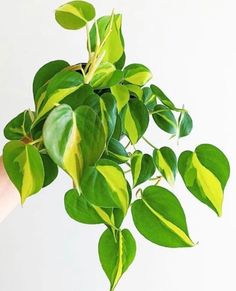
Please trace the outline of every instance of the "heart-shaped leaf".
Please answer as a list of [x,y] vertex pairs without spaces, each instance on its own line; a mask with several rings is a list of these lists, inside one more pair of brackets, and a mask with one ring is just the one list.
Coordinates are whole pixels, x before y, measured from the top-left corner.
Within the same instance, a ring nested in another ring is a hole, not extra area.
[[68,173],[72,178],[77,189],[79,189],[80,179],[84,168],[95,164],[102,154],[105,147],[105,136],[103,127],[100,119],[96,113],[92,109],[87,106],[80,106],[74,112],[70,106],[64,104],[59,106],[51,112],[45,123],[43,132],[44,144],[50,156],[54,162]]
[[30,129],[33,122],[34,117],[34,113],[28,110],[25,110],[25,111],[21,113],[14,118],[5,126],[4,131],[4,136],[9,140],[18,140],[29,139],[31,135]]
[[117,102],[118,113],[119,112],[120,112],[128,102],[130,98],[129,91],[126,86],[125,86],[121,84],[117,84],[117,85],[111,87],[111,92],[115,98]]
[[37,149],[32,145],[27,145],[22,142],[18,141],[11,141],[5,145],[3,152],[3,159],[4,165],[9,177],[20,193],[21,197],[21,203],[23,204],[28,197],[40,191],[43,186],[44,182],[44,169],[42,160],[40,155]]
[[171,110],[167,107],[163,105],[158,105],[154,108],[154,112],[152,115],[155,122],[158,126],[160,128],[164,131],[171,134],[176,135],[178,127],[176,119],[174,115]]
[[56,61],[52,61],[46,64],[38,70],[34,78],[33,83],[33,90],[34,96],[36,96],[39,89],[48,83],[56,74],[60,72],[67,67],[69,67],[70,66],[68,62],[61,60],[54,60]]
[[68,96],[73,93],[81,87],[83,83],[83,77],[79,73],[72,71],[61,71],[52,78],[49,83],[45,91],[42,92],[38,100],[36,105],[37,113],[36,119],[34,123],[34,126],[47,114]]
[[230,172],[230,168],[229,163],[225,155],[216,147],[212,145],[208,144],[202,144],[197,147],[194,152],[190,151],[186,151],[181,154],[178,161],[178,165],[179,171],[187,188],[195,197],[215,211],[219,217],[222,213],[222,206],[224,193],[223,192],[229,177]]
[[43,163],[45,176],[44,183],[43,187],[45,187],[49,185],[57,178],[58,174],[58,168],[57,166],[47,154],[41,154],[42,161]]
[[111,208],[113,207],[122,209],[123,213],[126,213],[128,209],[130,200],[128,185],[122,170],[116,163],[109,160],[103,160],[99,161],[95,166],[87,168],[84,173],[82,178],[81,185],[82,192],[85,196],[88,201],[93,204],[100,207]]
[[145,132],[148,126],[149,120],[149,116],[148,111],[144,104],[140,101],[137,99],[132,99],[134,100],[130,100],[126,107],[123,109],[122,113],[122,117],[123,127],[126,133],[132,144],[136,144],[143,135]]
[[151,156],[147,154],[144,154],[140,151],[135,151],[132,156],[131,159],[131,168],[133,180],[133,187],[135,187],[140,184],[146,181],[152,177],[155,172],[155,164],[154,166],[153,160]]
[[152,77],[152,74],[150,70],[145,66],[141,64],[131,64],[124,68],[124,79],[129,83],[141,86],[145,85]]
[[108,229],[102,235],[100,239],[98,248],[99,250],[99,255],[100,261],[104,271],[109,279],[111,285],[110,290],[113,291],[120,279],[123,274],[129,267],[132,263],[135,257],[136,253],[136,243],[130,231],[126,229],[118,232],[115,240],[113,233]]
[[191,116],[187,113],[189,112],[182,111],[179,117],[178,123],[179,133],[179,138],[184,137],[190,134],[192,130],[193,126],[193,122]]
[[180,203],[176,197],[171,192],[164,188],[157,186],[148,186],[142,194],[142,199],[136,200],[132,206],[132,214],[135,226],[138,230],[145,238],[154,243],[162,246],[175,248],[178,247],[190,247],[194,245],[192,241],[189,237],[185,215]]
[[155,149],[153,152],[153,159],[155,164],[157,168],[168,183],[172,186],[174,185],[177,169],[177,159],[175,154],[171,148],[167,147],[163,147],[159,149]]
[[104,152],[103,158],[111,160],[119,164],[121,164],[127,162],[130,158],[126,150],[122,144],[117,140],[113,138],[112,137],[109,143],[107,151]]
[[89,3],[84,1],[73,1],[59,7],[56,11],[55,16],[57,21],[63,28],[71,30],[75,30],[83,28],[87,23],[93,19],[94,19],[95,15],[96,14],[95,9],[92,4]]

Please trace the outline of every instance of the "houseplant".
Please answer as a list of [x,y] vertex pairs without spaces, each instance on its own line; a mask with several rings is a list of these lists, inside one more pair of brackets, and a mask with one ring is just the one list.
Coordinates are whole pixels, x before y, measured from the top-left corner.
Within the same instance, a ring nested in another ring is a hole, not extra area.
[[[57,177],[58,165],[69,174],[73,182],[73,188],[65,194],[65,206],[68,213],[72,218],[80,222],[90,224],[105,224],[107,229],[102,235],[99,244],[99,255],[103,268],[111,283],[110,289],[114,290],[121,276],[133,261],[135,254],[135,241],[130,231],[122,229],[122,223],[130,207],[134,222],[139,232],[149,240],[159,245],[169,247],[189,247],[195,245],[189,236],[184,212],[177,198],[168,190],[157,185],[161,177],[173,186],[178,169],[186,186],[194,196],[214,210],[217,214],[221,215],[223,191],[229,176],[229,164],[223,153],[214,146],[206,144],[198,146],[195,150],[183,152],[178,159],[172,149],[168,147],[157,148],[143,137],[151,118],[163,131],[179,138],[186,136],[192,131],[192,120],[185,108],[177,108],[171,100],[155,85],[146,86],[151,78],[151,70],[140,64],[125,65],[124,41],[121,30],[121,15],[113,13],[99,19],[89,29],[89,22],[95,18],[95,10],[91,4],[79,0],[59,7],[56,12],[56,19],[61,26],[67,29],[80,29],[84,27],[87,32],[87,45],[89,56],[87,63],[79,63],[73,66],[61,60],[48,63],[39,70],[34,78],[33,87],[35,111],[26,110],[11,121],[4,130],[6,136],[10,141],[4,148],[4,164],[9,176],[20,192],[22,203],[30,196],[49,184]],[[153,148],[153,156],[141,152],[136,143],[142,138]],[[133,195],[125,174],[131,168]],[[128,137],[132,146],[124,147],[124,136]],[[144,189],[143,184],[146,180],[152,185]]]

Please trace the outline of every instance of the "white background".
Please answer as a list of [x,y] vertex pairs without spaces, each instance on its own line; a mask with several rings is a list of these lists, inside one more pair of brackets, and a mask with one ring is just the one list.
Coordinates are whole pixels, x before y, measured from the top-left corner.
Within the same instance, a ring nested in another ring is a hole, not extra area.
[[[225,0],[151,0],[147,1],[103,0],[94,0],[99,15],[109,14],[113,7],[124,14],[124,30],[128,63],[139,62],[146,64],[153,72],[154,78],[153,82],[160,86],[175,102],[179,107],[185,104],[194,119],[194,130],[191,136],[182,140],[177,150],[193,149],[200,143],[213,143],[222,149],[230,159],[232,169],[230,182],[226,188],[223,218],[218,219],[212,211],[198,201],[185,189],[179,177],[174,191],[181,201],[187,216],[190,233],[194,241],[200,243],[195,248],[176,250],[158,247],[143,239],[133,227],[131,219],[127,219],[125,226],[130,228],[137,240],[138,246],[136,260],[120,282],[117,291],[137,290],[164,291],[209,291],[236,290],[235,272],[236,250],[236,184],[235,176],[236,156],[235,108],[236,48],[235,29],[236,25],[235,10],[235,1]],[[104,227],[81,225],[69,219],[64,210],[63,199],[65,191],[70,188],[70,181],[62,172],[59,179],[48,188],[36,196],[28,200],[23,209],[19,206],[0,226],[0,291],[108,291],[108,282],[99,264],[97,253],[97,242]],[[19,1],[1,1],[0,36],[0,127],[1,131],[8,120],[24,109],[33,106],[31,89],[33,75],[40,66],[53,59],[65,59],[72,63],[85,60],[84,32],[72,32],[61,29],[54,20],[54,9],[63,2],[55,0],[23,0]],[[153,124],[147,135],[157,146],[170,145],[176,148],[176,142],[167,140],[169,136],[161,131]],[[0,139],[0,148],[4,146],[5,140],[1,132]]]

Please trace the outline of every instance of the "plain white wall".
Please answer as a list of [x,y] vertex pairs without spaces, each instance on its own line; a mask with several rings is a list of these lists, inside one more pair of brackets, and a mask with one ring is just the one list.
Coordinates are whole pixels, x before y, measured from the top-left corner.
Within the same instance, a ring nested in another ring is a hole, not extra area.
[[[187,216],[190,233],[193,239],[200,242],[195,248],[176,250],[158,247],[143,239],[134,228],[130,216],[125,224],[135,235],[138,246],[136,260],[120,282],[117,290],[178,291],[236,290],[235,273],[236,249],[236,195],[235,168],[236,164],[235,97],[236,46],[235,33],[236,22],[235,13],[236,5],[234,0],[151,0],[147,1],[103,0],[93,0],[99,15],[109,14],[113,7],[124,15],[124,30],[128,63],[141,62],[150,67],[154,74],[154,82],[162,88],[180,107],[183,103],[189,109],[194,121],[194,130],[191,136],[182,140],[178,148],[174,141],[169,142],[168,137],[153,124],[147,135],[157,146],[172,145],[180,152],[186,149],[194,149],[198,144],[208,142],[219,146],[229,157],[232,169],[231,180],[226,189],[223,218],[218,219],[213,212],[195,199],[185,188],[179,177],[174,191],[181,201]],[[65,191],[70,187],[70,180],[62,172],[59,179],[49,187],[36,196],[28,200],[23,209],[19,207],[0,226],[0,291],[47,291],[51,290],[64,291],[108,291],[108,282],[99,264],[97,253],[97,241],[104,228],[100,226],[88,226],[79,224],[69,219],[64,210],[63,199]],[[22,0],[20,1],[1,1],[0,39],[0,131],[8,120],[24,109],[33,106],[31,88],[33,75],[39,67],[48,61],[55,59],[65,59],[72,63],[85,60],[84,32],[72,32],[61,29],[54,20],[54,9],[64,1],[52,0]],[[4,146],[5,140],[1,132],[0,139],[0,148]]]

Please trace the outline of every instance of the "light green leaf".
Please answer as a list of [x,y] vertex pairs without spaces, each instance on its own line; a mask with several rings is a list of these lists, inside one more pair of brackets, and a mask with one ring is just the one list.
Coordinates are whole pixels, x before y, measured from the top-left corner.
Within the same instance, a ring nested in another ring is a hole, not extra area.
[[179,247],[192,247],[194,244],[190,238],[188,232],[185,215],[181,205],[176,197],[171,192],[164,188],[157,186],[148,186],[142,194],[142,199],[136,200],[132,206],[132,214],[135,226],[144,237],[150,241],[161,246],[174,248]]
[[11,141],[5,145],[3,152],[3,159],[4,165],[9,177],[20,193],[21,197],[21,203],[23,204],[28,197],[40,191],[43,186],[44,180],[44,172],[43,163],[40,155],[37,149],[32,145],[27,145],[22,142],[18,141]]
[[131,84],[126,84],[125,86],[127,87],[130,93],[130,95],[135,97],[142,101],[143,93],[143,92],[140,86]]
[[98,248],[99,250],[99,255],[100,261],[104,271],[109,279],[111,284],[110,289],[112,291],[114,290],[124,272],[127,270],[132,263],[135,257],[136,253],[136,243],[130,231],[126,229],[121,231],[117,232],[117,239],[115,240],[112,232],[108,228],[102,235],[100,239]]
[[98,53],[101,55],[105,53],[103,60],[103,62],[108,62],[114,64],[120,60],[124,53],[124,42],[121,30],[122,22],[122,16],[119,14],[115,15],[113,14],[110,16],[105,16],[98,19],[97,24],[100,41],[100,43],[98,42],[96,28],[94,24],[90,32],[91,48],[93,52],[95,51],[97,46],[100,45],[101,47]]
[[33,83],[33,92],[35,97],[36,97],[38,90],[45,85],[58,73],[64,69],[70,66],[68,62],[61,60],[54,60],[56,61],[52,61],[46,64],[38,70],[34,78]]
[[119,164],[121,164],[127,162],[130,158],[123,145],[117,140],[113,138],[111,138],[111,139],[108,146],[107,152],[104,152],[103,158],[111,160]]
[[87,106],[81,106],[73,112],[71,107],[63,104],[59,106],[51,112],[45,123],[43,133],[44,143],[49,155],[55,163],[67,172],[72,178],[77,189],[79,189],[81,176],[83,172],[84,168],[95,164],[102,154],[105,147],[105,136],[103,127],[100,119],[96,113],[92,109]]
[[140,184],[146,181],[152,177],[155,172],[155,164],[154,166],[153,160],[151,156],[147,154],[144,154],[140,151],[135,151],[132,156],[131,159],[131,168],[133,180],[133,187],[135,187]]
[[34,113],[28,110],[25,110],[14,118],[5,126],[4,131],[4,136],[9,140],[20,140],[26,138],[30,139],[31,133],[30,131],[34,116]]
[[116,101],[112,94],[108,93],[104,93],[100,98],[100,105],[101,119],[104,129],[106,141],[109,142],[110,139],[113,134],[115,128],[117,117],[117,112]]
[[178,122],[179,134],[179,138],[184,137],[190,134],[192,130],[193,126],[192,118],[191,117],[188,113],[189,112],[181,112],[179,118]]
[[137,99],[132,99],[123,110],[122,113],[122,117],[123,127],[126,133],[132,144],[136,144],[143,135],[145,132],[148,126],[149,120],[149,115],[147,109],[143,103]]
[[117,85],[111,87],[111,92],[115,98],[117,102],[118,113],[119,112],[120,112],[128,102],[130,98],[129,91],[126,86],[125,86],[121,84],[117,84]]
[[61,6],[56,10],[55,17],[57,21],[62,27],[66,29],[75,30],[83,28],[87,23],[93,19],[94,19],[96,13],[94,8],[93,5],[87,2],[83,1],[73,1],[68,3]]
[[174,104],[164,93],[161,89],[154,85],[151,85],[150,87],[153,93],[162,103],[162,104],[166,106],[172,110],[176,109]]
[[117,84],[122,80],[123,76],[123,72],[119,70],[117,70],[115,66],[113,64],[106,62],[105,63],[101,63],[96,71],[90,83],[93,88],[98,89],[109,88]]
[[164,131],[171,134],[176,135],[178,126],[177,127],[177,122],[175,117],[171,110],[167,107],[163,105],[158,105],[154,108],[154,112],[152,115],[155,122],[158,126],[160,128]]
[[81,87],[83,83],[83,77],[79,73],[72,71],[61,71],[52,78],[49,83],[47,87],[46,91],[43,92],[38,100],[36,105],[37,113],[36,119],[34,123],[34,126],[47,114],[56,106],[61,102],[68,96],[73,93]]
[[212,145],[208,144],[202,144],[196,148],[194,152],[188,151],[183,152],[180,156],[178,161],[178,165],[179,171],[187,188],[195,197],[215,211],[220,217],[222,213],[222,209],[223,199],[224,193],[223,192],[229,177],[230,172],[230,168],[229,163],[226,157],[219,149]]
[[157,168],[160,172],[161,174],[172,187],[174,185],[177,169],[177,159],[175,154],[171,148],[167,147],[163,147],[159,149],[155,149],[153,152],[153,159],[155,164]]
[[152,74],[150,70],[145,66],[141,64],[131,64],[124,68],[124,79],[129,83],[136,85],[142,86],[146,84],[152,77]]
[[129,196],[128,184],[126,180],[123,172],[121,168],[115,163],[111,161],[103,159],[99,161],[96,166],[90,167],[86,169],[82,178],[81,185],[82,192],[85,196],[88,201],[93,204],[100,207],[111,208],[113,207],[122,209],[123,213],[126,213],[128,209],[130,197]]

